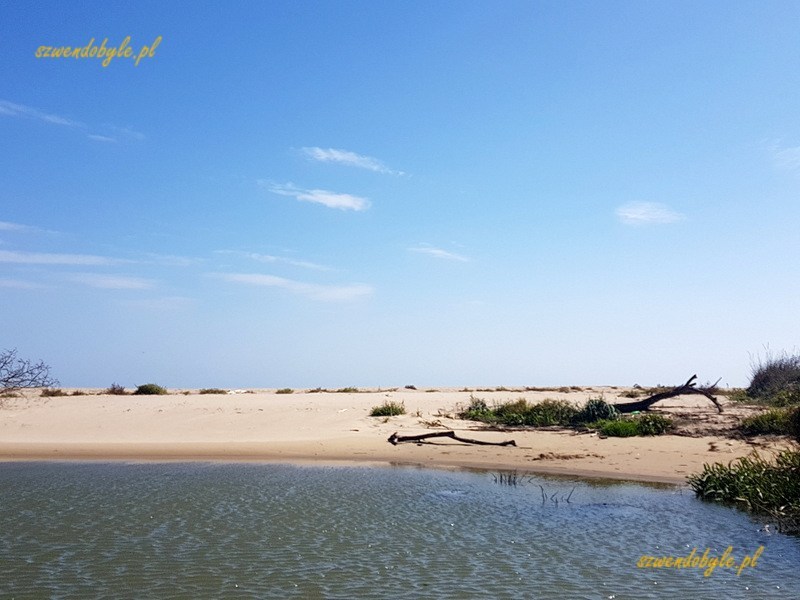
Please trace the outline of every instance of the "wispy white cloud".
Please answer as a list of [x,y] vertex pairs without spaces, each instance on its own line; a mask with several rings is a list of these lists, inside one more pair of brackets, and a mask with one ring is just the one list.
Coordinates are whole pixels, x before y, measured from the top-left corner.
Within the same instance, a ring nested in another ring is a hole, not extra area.
[[348,194],[344,194],[320,189],[307,189],[299,188],[290,183],[284,184],[278,184],[264,180],[259,180],[259,184],[275,194],[292,197],[299,201],[311,202],[323,205],[330,208],[359,211],[369,209],[370,203],[368,199]]
[[0,287],[19,289],[40,289],[44,287],[43,285],[36,283],[28,281],[15,279],[0,279]]
[[440,259],[464,262],[469,262],[468,258],[462,255],[455,253],[427,244],[421,244],[417,246],[409,248],[409,251],[428,255]]
[[778,142],[774,142],[770,148],[773,163],[776,168],[784,170],[796,171],[800,171],[800,146],[788,147],[780,147]]
[[138,290],[145,289],[152,289],[155,285],[155,281],[143,278],[106,274],[84,273],[78,273],[67,277],[68,280],[95,288],[108,289],[134,289]]
[[70,127],[81,128],[86,127],[83,123],[53,114],[44,112],[34,108],[14,103],[4,100],[0,100],[0,115],[23,118],[30,118],[46,122],[52,124]]
[[131,262],[125,260],[93,255],[73,254],[45,253],[10,251],[0,251],[0,263],[6,263],[36,265],[71,265],[75,266],[84,265],[93,265],[95,266],[119,264]]
[[108,143],[116,143],[118,139],[111,137],[95,134],[88,134],[87,138],[88,137],[93,140],[96,141]]
[[188,308],[194,304],[194,299],[181,296],[165,296],[167,297],[155,298],[129,299],[121,302],[125,306],[132,308],[150,310],[159,312],[166,311],[171,311],[182,310]]
[[20,234],[36,234],[57,235],[59,232],[35,226],[5,221],[0,221],[0,232],[7,232],[13,234],[15,233]]
[[318,147],[303,147],[301,150],[310,158],[319,162],[330,162],[353,167],[360,168],[384,174],[403,175],[403,172],[394,170],[388,167],[381,161],[373,157],[358,154],[354,152],[345,150],[329,148],[325,149]]
[[685,219],[683,215],[674,211],[665,205],[659,203],[647,202],[630,202],[620,206],[616,210],[616,215],[623,224],[631,225],[664,224],[671,223]]
[[219,250],[217,254],[232,254],[262,263],[271,264],[283,264],[312,270],[325,271],[332,271],[333,269],[329,267],[308,261],[293,259],[286,257],[250,252],[226,250]]
[[149,252],[141,254],[141,262],[146,263],[150,263],[164,266],[175,267],[190,267],[204,262],[204,259],[197,257],[190,257],[175,255],[168,255]]
[[278,263],[307,269],[323,271],[333,270],[329,267],[308,261],[298,260],[283,257],[254,253],[248,253],[247,257],[259,262],[268,263]]
[[337,285],[325,285],[302,282],[265,274],[240,273],[224,274],[219,273],[214,275],[228,282],[259,286],[278,288],[319,301],[349,301],[370,296],[373,292],[373,287],[363,284]]
[[120,138],[129,139],[140,141],[144,140],[146,137],[143,133],[136,131],[129,127],[122,127],[111,124],[106,124],[102,126],[109,134],[114,136],[116,136],[110,139],[116,139]]
[[41,230],[35,227],[25,225],[11,222],[0,221],[0,231],[24,233],[36,232]]
[[[4,100],[0,100],[0,115],[11,117],[32,119],[55,125],[65,126],[86,132],[89,128],[85,123],[54,114],[42,111],[38,109]],[[99,128],[105,131],[106,135],[94,133],[85,133],[90,140],[106,143],[117,142],[119,137],[140,140],[144,139],[144,135],[129,128],[106,124]]]

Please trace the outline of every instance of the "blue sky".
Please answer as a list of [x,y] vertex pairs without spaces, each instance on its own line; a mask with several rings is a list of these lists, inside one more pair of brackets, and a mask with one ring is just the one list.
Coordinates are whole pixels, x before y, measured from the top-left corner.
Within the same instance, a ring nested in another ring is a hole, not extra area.
[[[744,386],[752,355],[798,347],[800,294],[800,84],[800,5],[795,2],[351,2],[2,3],[0,15],[0,345],[46,361],[64,386],[135,385],[151,381],[170,387],[444,386],[680,383],[696,372],[703,379]],[[128,35],[133,52],[162,40],[137,66],[133,58],[36,58],[39,47],[119,46]]]

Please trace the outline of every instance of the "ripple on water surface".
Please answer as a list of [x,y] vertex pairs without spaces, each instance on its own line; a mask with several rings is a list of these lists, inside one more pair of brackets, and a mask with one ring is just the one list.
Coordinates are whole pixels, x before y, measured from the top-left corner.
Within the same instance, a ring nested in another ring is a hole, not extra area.
[[[315,598],[391,597],[502,598],[799,598],[800,584],[795,573],[800,560],[798,539],[766,533],[759,524],[737,511],[700,502],[684,488],[553,478],[520,478],[517,486],[499,485],[491,473],[403,468],[315,467],[239,464],[31,464],[0,464],[0,597],[106,598],[167,597]],[[766,548],[757,566],[742,573],[720,567],[708,578],[698,569],[640,569],[635,566],[641,555],[686,556],[695,548],[718,555],[731,545],[736,562],[762,545]]]

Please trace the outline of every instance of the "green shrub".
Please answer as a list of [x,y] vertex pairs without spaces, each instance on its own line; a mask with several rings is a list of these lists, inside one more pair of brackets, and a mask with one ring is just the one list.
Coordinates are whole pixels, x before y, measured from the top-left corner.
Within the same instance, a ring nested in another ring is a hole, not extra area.
[[152,383],[147,384],[139,385],[135,391],[134,390],[134,395],[168,395],[168,390],[164,388],[159,385]]
[[547,399],[534,405],[523,398],[489,408],[484,400],[471,396],[469,406],[458,415],[460,418],[507,426],[528,426],[533,427],[583,425],[598,429],[604,435],[611,437],[624,437],[640,435],[659,435],[669,430],[672,426],[672,420],[656,414],[648,414],[622,420],[617,410],[601,398],[591,398],[581,410],[576,409],[572,404],[564,400]]
[[493,418],[493,413],[489,408],[484,400],[470,395],[470,404],[463,412],[459,413],[459,417],[463,419],[481,421],[489,421]]
[[702,473],[690,476],[688,481],[698,497],[705,500],[728,503],[736,503],[751,511],[771,515],[779,520],[779,524],[787,531],[800,532],[800,450],[785,450],[778,454],[772,463],[756,453],[748,457],[744,457],[730,463],[726,466],[718,463],[705,465]]
[[123,386],[114,383],[104,391],[104,394],[113,395],[127,395],[128,393]]
[[601,434],[610,437],[632,437],[640,435],[638,424],[635,420],[627,419],[619,420],[606,420],[598,421],[595,425]]
[[526,425],[526,418],[528,407],[528,403],[524,400],[511,402],[493,408],[492,414],[488,422],[493,422],[508,426],[521,426]]
[[276,394],[292,394],[294,389],[290,388],[282,388],[277,390],[276,389]]
[[358,393],[359,389],[355,387],[346,387],[335,390],[336,393]]
[[227,390],[218,388],[204,388],[200,389],[198,393],[202,395],[210,395],[227,394],[228,392]]
[[394,401],[387,401],[382,405],[373,407],[370,413],[370,416],[395,416],[407,413],[403,402],[398,403]]
[[620,437],[649,436],[660,435],[667,432],[673,425],[671,420],[661,415],[648,413],[630,418],[620,418],[616,420],[611,420],[605,419],[589,424],[590,427],[597,428],[601,434],[610,437]]
[[590,398],[575,416],[573,420],[574,424],[591,423],[602,420],[615,420],[619,418],[619,413],[616,408],[609,404],[601,397]]
[[752,373],[750,385],[747,389],[747,396],[764,401],[777,406],[783,406],[800,403],[800,355],[790,355],[785,352],[776,357],[769,354],[763,361],[760,360],[752,366]]
[[789,411],[785,409],[775,408],[758,414],[747,417],[740,423],[739,427],[744,434],[749,436],[775,434],[780,435],[790,435],[790,428]]
[[668,418],[661,415],[650,413],[646,413],[637,417],[636,420],[639,432],[638,435],[645,436],[651,436],[660,435],[666,433],[673,425],[672,421]]
[[800,442],[800,407],[795,407],[789,411],[789,434],[794,436]]
[[533,405],[523,398],[498,405],[493,408],[489,408],[484,400],[470,396],[471,402],[467,409],[459,414],[460,418],[480,421],[508,426],[529,426],[533,427],[556,426],[568,426],[577,412],[573,405],[566,401],[548,399]]
[[765,399],[768,404],[778,407],[785,407],[794,406],[800,404],[800,387],[793,387],[778,391],[769,396]]
[[569,426],[578,411],[571,403],[563,400],[557,400],[545,399],[544,401],[530,406],[525,416],[525,425],[537,427],[548,426]]

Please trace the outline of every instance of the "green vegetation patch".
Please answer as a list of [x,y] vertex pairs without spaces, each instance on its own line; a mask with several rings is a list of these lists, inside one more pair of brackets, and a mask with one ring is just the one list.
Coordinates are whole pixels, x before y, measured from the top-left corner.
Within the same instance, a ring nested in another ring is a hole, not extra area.
[[749,436],[764,435],[784,435],[793,436],[800,440],[800,406],[785,408],[773,408],[764,412],[744,418],[738,427],[744,434]]
[[276,390],[276,394],[292,394],[294,390],[291,388],[283,388]]
[[661,415],[650,413],[646,413],[637,416],[620,418],[616,420],[601,420],[587,425],[588,427],[597,429],[601,435],[609,437],[619,437],[652,436],[661,435],[668,432],[673,426],[672,420]]
[[775,456],[774,461],[768,460],[756,453],[748,457],[744,457],[725,465],[717,463],[704,465],[702,473],[690,476],[688,482],[699,498],[711,501],[734,504],[757,513],[769,515],[777,519],[784,530],[788,532],[800,533],[800,450],[785,450]]
[[646,413],[635,417],[640,436],[652,436],[661,435],[669,431],[673,426],[672,420],[662,415],[651,413]]
[[589,425],[589,426],[598,430],[600,434],[609,437],[634,437],[640,435],[638,424],[635,420],[629,419],[621,420],[601,420]]
[[601,397],[594,397],[588,399],[584,405],[576,414],[572,423],[577,425],[582,424],[595,422],[601,420],[613,421],[619,419],[619,413],[616,408],[608,403]]
[[147,384],[139,385],[133,393],[135,395],[166,395],[169,393],[167,389],[161,386],[154,383],[149,383]]
[[781,435],[788,435],[790,426],[789,413],[786,409],[777,408],[761,413],[747,417],[740,423],[739,427],[744,434],[749,436],[774,434]]
[[800,355],[791,355],[785,352],[777,356],[768,355],[765,359],[753,364],[750,384],[743,394],[739,393],[735,396],[735,400],[751,402],[777,407],[786,407],[800,404]]
[[370,413],[370,416],[377,417],[396,416],[401,415],[406,413],[405,403],[393,401],[387,401],[381,405],[373,407]]
[[671,420],[661,415],[648,413],[632,417],[621,418],[621,414],[601,397],[591,398],[579,410],[567,401],[548,399],[534,405],[523,398],[491,407],[481,398],[470,396],[470,403],[465,410],[459,413],[460,418],[488,423],[493,425],[540,427],[553,426],[570,427],[586,427],[597,430],[603,435],[610,437],[622,437],[660,435],[670,430],[673,425]]
[[228,392],[227,390],[219,388],[203,388],[198,391],[198,393],[204,395],[208,395],[227,394]]
[[556,426],[569,426],[578,410],[568,401],[547,399],[539,403],[533,404],[522,398],[489,408],[484,400],[471,396],[469,406],[459,414],[460,418],[508,426],[529,426],[533,427]]

